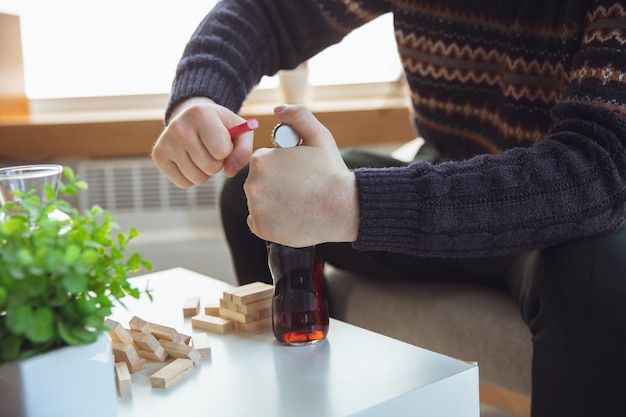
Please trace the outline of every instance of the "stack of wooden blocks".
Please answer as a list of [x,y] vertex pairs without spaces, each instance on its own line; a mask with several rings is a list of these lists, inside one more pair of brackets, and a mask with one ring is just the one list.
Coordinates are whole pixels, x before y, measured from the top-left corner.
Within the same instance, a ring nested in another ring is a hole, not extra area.
[[174,358],[174,360],[152,375],[150,379],[152,388],[167,388],[191,370],[202,359],[209,358],[211,354],[210,345],[206,333],[194,334],[193,337],[180,333],[174,328],[154,323],[150,323],[136,316],[130,320],[128,329],[112,319],[107,319],[106,324],[109,329],[108,334],[112,341],[112,349],[115,360],[115,367],[118,392],[121,397],[126,397],[132,395],[130,374],[138,372],[146,368],[146,360],[161,362],[165,362],[168,357]]
[[[212,304],[205,306],[204,313],[191,316],[192,328],[201,330],[222,333],[235,329],[246,332],[252,332],[271,327],[272,321],[272,308],[273,286],[262,282],[253,282],[223,292],[223,296],[219,300],[219,304]],[[194,306],[195,300],[188,300],[189,304]],[[188,310],[190,315],[192,310]]]
[[[132,396],[132,383],[130,375],[146,368],[146,361],[164,362],[169,358],[175,359],[150,376],[151,386],[155,388],[168,388],[192,370],[199,361],[212,355],[207,333],[195,333],[191,336],[180,333],[174,328],[155,323],[148,322],[136,316],[129,321],[129,329],[112,319],[107,319],[106,324],[109,329],[108,333],[112,341],[112,348],[115,359],[116,378],[119,396],[123,397]],[[223,297],[219,299],[219,303],[207,305],[204,310],[204,314],[200,314],[200,297],[188,297],[183,306],[183,316],[191,319],[192,328],[197,330],[226,333],[234,329],[251,332],[272,327],[272,308],[273,286],[262,282],[254,282],[223,292]]]

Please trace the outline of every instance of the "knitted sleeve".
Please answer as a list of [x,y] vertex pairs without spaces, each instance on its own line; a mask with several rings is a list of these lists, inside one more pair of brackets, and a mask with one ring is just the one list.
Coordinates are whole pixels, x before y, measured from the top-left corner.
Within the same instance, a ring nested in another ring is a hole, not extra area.
[[528,148],[514,148],[497,155],[482,155],[463,161],[434,165],[419,162],[404,168],[372,169],[365,168],[356,170],[360,208],[360,228],[358,238],[354,245],[358,250],[388,250],[424,256],[488,256],[541,248],[568,240],[613,231],[626,220],[626,32],[626,12],[619,2],[596,5],[586,16],[580,48],[573,56],[568,85],[563,100],[553,108],[551,128],[543,140]]
[[378,5],[377,9],[364,13],[347,13],[339,1],[296,0],[221,0],[211,11],[195,31],[187,45],[177,68],[165,116],[166,124],[174,107],[181,102],[192,97],[207,97],[237,112],[247,95],[264,75],[273,75],[280,69],[292,68],[332,44],[339,42],[349,31],[389,10]]

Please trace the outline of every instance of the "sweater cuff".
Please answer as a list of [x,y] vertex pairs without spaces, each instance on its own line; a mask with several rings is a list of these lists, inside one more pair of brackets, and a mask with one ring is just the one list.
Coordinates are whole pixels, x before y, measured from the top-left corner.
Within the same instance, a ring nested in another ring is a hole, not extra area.
[[405,251],[407,242],[413,241],[419,229],[419,209],[418,198],[412,172],[404,167],[394,167],[390,168],[359,168],[354,170],[357,182],[359,197],[360,224],[357,239],[352,246],[359,250]]
[[233,72],[224,69],[205,67],[201,68],[191,69],[180,75],[174,80],[165,115],[165,124],[168,124],[173,111],[177,105],[190,98],[197,97],[206,97],[238,114],[247,92]]

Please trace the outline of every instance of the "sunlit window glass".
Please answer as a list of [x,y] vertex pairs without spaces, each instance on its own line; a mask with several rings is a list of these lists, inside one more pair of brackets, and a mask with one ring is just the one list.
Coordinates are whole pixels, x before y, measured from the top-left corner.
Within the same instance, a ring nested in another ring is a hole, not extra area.
[[[214,4],[216,0],[109,0],[105,2],[84,0],[0,0],[0,12],[19,14],[21,22],[26,91],[30,99],[146,94],[163,94],[169,91],[175,68],[185,44],[200,21]],[[397,78],[400,68],[393,39],[391,16],[384,16],[351,34],[340,44],[330,48],[310,60],[309,65],[311,84],[326,85],[386,81]],[[265,78],[260,86],[266,88],[277,87],[276,78]]]

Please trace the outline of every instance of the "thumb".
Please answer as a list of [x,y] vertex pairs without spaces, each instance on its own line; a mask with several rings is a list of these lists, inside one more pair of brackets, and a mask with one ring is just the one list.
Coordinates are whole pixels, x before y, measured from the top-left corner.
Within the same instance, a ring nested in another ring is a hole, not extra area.
[[330,146],[337,147],[331,134],[325,126],[321,124],[309,110],[303,106],[299,105],[283,105],[275,107],[274,113],[280,123],[289,125],[295,130],[302,140],[302,144],[306,146],[319,147],[325,147]]

